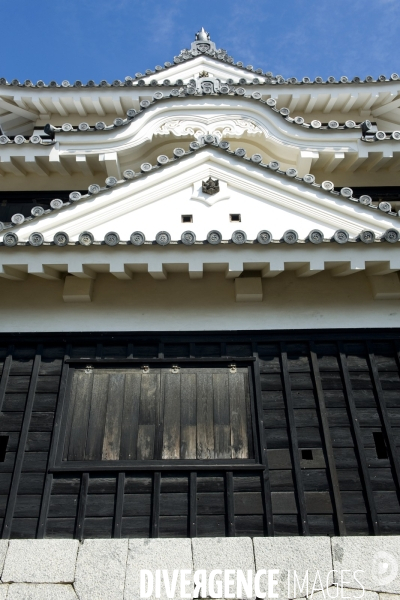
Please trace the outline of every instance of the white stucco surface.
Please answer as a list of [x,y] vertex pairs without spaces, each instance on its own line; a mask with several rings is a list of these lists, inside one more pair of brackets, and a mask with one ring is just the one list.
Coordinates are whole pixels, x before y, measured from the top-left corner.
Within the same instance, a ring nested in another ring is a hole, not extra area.
[[109,274],[99,274],[94,282],[92,302],[82,303],[64,303],[62,297],[64,283],[62,279],[54,281],[32,276],[23,281],[0,280],[0,311],[3,331],[11,332],[34,331],[161,331],[294,329],[398,327],[400,323],[400,300],[374,301],[368,277],[363,272],[344,277],[334,277],[327,271],[310,277],[299,278],[292,272],[284,272],[276,277],[262,279],[263,300],[259,302],[236,302],[234,280],[226,278],[224,272],[205,272],[201,279],[190,279],[187,273],[167,273],[167,280],[158,280],[145,273],[135,273],[132,280],[121,280]]

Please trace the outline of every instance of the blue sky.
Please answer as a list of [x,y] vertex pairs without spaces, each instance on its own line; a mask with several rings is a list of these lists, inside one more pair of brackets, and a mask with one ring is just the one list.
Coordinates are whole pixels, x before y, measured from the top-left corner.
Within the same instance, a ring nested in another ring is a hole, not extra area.
[[196,31],[204,25],[219,48],[225,48],[235,59],[286,77],[346,76],[387,75],[400,71],[400,0],[137,0],[0,0],[0,14],[2,25],[2,42],[0,77],[51,81],[101,79],[120,79],[171,60],[181,49],[189,47]]

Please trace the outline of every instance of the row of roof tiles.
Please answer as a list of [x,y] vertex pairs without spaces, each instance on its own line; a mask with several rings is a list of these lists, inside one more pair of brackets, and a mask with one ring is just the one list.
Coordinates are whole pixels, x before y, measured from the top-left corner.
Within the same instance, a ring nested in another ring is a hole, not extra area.
[[123,245],[129,245],[140,246],[144,244],[157,244],[161,246],[166,246],[170,244],[182,244],[190,246],[196,244],[209,244],[214,245],[232,243],[237,245],[258,243],[265,245],[269,244],[285,243],[290,245],[298,243],[307,243],[318,244],[335,242],[339,244],[344,244],[348,242],[361,242],[368,244],[379,242],[397,243],[400,238],[400,231],[390,228],[378,238],[372,230],[364,230],[354,238],[350,238],[349,233],[343,229],[337,230],[331,238],[325,238],[323,233],[316,229],[312,230],[305,239],[301,240],[296,230],[287,230],[280,239],[274,239],[269,230],[261,230],[258,234],[256,239],[249,240],[244,230],[235,230],[229,240],[222,240],[222,234],[217,230],[211,230],[207,235],[207,240],[197,240],[196,235],[193,231],[186,231],[182,233],[180,241],[172,241],[171,236],[167,231],[161,231],[157,233],[154,240],[146,240],[145,235],[139,231],[133,232],[127,241],[121,240],[119,234],[115,232],[108,232],[102,241],[96,241],[93,234],[89,231],[85,231],[80,234],[77,241],[70,241],[68,233],[60,231],[55,234],[52,242],[45,241],[42,233],[34,232],[30,235],[28,241],[21,242],[15,232],[9,232],[4,235],[2,245],[9,247],[13,247],[17,245],[38,247],[44,245],[55,245],[59,246],[76,245],[88,246],[95,245],[106,245],[110,246]]
[[[42,88],[57,88],[62,89],[87,87],[85,88],[104,87],[130,87],[138,85],[152,87],[161,85],[168,86],[182,85],[183,81],[179,79],[174,82],[168,79],[161,82],[157,80],[151,80],[148,82],[142,79],[143,74],[139,73],[135,76],[140,79],[135,81],[132,77],[127,77],[122,81],[117,79],[110,83],[105,80],[101,80],[98,84],[94,80],[90,80],[86,83],[79,80],[71,83],[67,80],[63,80],[60,84],[53,80],[46,84],[43,80],[39,80],[35,83],[30,80],[26,80],[21,83],[17,78],[9,82],[4,78],[0,78],[0,86],[10,86]],[[399,80],[399,75],[394,73],[389,77],[380,74],[376,80],[372,76],[368,76],[364,79],[357,77],[350,79],[344,75],[338,79],[332,76],[325,80],[321,77],[317,77],[313,80],[307,77],[305,77],[300,80],[294,77],[286,79],[278,75],[274,77],[263,73],[259,73],[266,77],[266,81],[261,81],[258,77],[251,80],[243,78],[239,78],[239,84],[250,85],[290,84],[295,85],[320,84],[350,84],[379,83]],[[155,72],[151,71],[144,76],[150,75]]]
[[274,172],[278,175],[321,190],[336,196],[340,196],[350,202],[358,203],[372,210],[379,210],[393,217],[400,217],[400,212],[394,212],[390,203],[385,201],[373,205],[372,198],[368,195],[363,195],[359,198],[353,197],[353,190],[349,187],[342,187],[340,192],[335,190],[333,182],[324,180],[321,184],[316,183],[314,175],[310,174],[299,177],[297,169],[290,167],[285,171],[281,171],[279,161],[271,161],[267,164],[263,163],[263,158],[261,154],[254,154],[248,158],[245,148],[238,148],[234,151],[230,151],[230,143],[224,140],[220,141],[213,135],[205,135],[202,143],[195,141],[190,142],[188,152],[181,148],[174,148],[173,153],[173,159],[164,154],[157,157],[157,164],[153,165],[148,162],[142,163],[139,174],[129,168],[123,172],[123,179],[119,180],[112,176],[106,178],[104,188],[97,184],[91,184],[88,188],[88,193],[83,195],[79,191],[74,191],[69,194],[69,202],[64,203],[61,199],[54,198],[50,203],[51,208],[46,210],[38,206],[32,208],[32,216],[25,218],[20,212],[11,217],[11,223],[0,223],[0,231],[20,225],[24,222],[39,218],[43,215],[66,207],[74,203],[107,191],[114,187],[123,185],[130,181],[142,177],[159,168],[188,156],[207,146],[211,146],[238,159],[250,162],[261,169],[266,169]]

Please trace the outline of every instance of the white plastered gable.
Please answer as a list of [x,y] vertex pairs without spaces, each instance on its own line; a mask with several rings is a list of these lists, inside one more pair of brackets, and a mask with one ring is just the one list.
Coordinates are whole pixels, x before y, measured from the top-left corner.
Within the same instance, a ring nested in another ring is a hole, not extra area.
[[[31,233],[38,232],[43,234],[45,241],[52,241],[55,232],[64,231],[69,235],[71,241],[76,241],[82,231],[90,231],[96,241],[103,241],[106,233],[116,231],[122,241],[128,241],[133,231],[143,231],[147,240],[152,241],[159,231],[169,231],[172,240],[180,240],[182,232],[189,228],[195,233],[198,240],[205,240],[209,231],[216,229],[220,231],[224,240],[229,240],[235,230],[240,229],[245,231],[249,240],[256,238],[259,231],[265,229],[270,231],[274,239],[280,239],[286,230],[293,229],[298,233],[300,239],[306,239],[311,229],[320,229],[328,239],[338,229],[346,229],[351,237],[356,237],[362,230],[371,229],[378,235],[397,224],[395,220],[382,213],[290,178],[276,173],[212,147],[207,147],[184,158],[171,163],[137,179],[119,184],[115,187],[14,228],[20,241],[27,241]],[[202,193],[201,183],[210,177],[220,180],[220,192],[212,197]],[[182,223],[182,215],[192,215],[193,223]],[[230,220],[232,214],[240,214],[240,222]]]
[[241,78],[246,78],[251,81],[255,76],[262,82],[264,82],[264,77],[255,74],[229,64],[210,58],[205,55],[201,55],[182,63],[177,64],[167,69],[142,78],[147,82],[155,79],[160,83],[167,79],[173,82],[177,79],[181,79],[186,83],[189,79],[198,77],[200,73],[206,71],[209,77],[213,77],[218,78],[224,81],[231,78],[237,81]]

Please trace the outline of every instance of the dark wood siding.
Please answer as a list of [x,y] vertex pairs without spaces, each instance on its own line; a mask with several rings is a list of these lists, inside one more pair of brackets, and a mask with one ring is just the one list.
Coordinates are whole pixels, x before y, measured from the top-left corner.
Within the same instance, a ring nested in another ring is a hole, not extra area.
[[[400,405],[399,330],[338,332],[257,332],[202,334],[112,334],[3,336],[0,345],[0,436],[7,439],[7,451],[0,465],[0,520],[3,538],[56,537],[149,537],[303,535],[377,535],[400,534],[400,460]],[[148,365],[148,374],[140,368]]]

